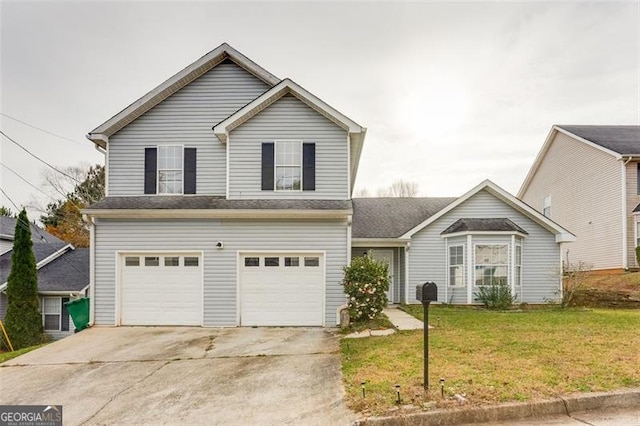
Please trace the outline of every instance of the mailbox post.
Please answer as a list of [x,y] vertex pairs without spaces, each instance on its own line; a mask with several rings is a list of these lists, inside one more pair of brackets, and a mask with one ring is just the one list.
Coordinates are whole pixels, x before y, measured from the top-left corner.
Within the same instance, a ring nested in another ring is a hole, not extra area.
[[416,285],[416,299],[422,303],[424,315],[424,389],[429,390],[428,358],[428,330],[429,326],[428,319],[428,312],[429,304],[433,301],[437,301],[437,285],[433,282],[425,282],[427,283]]

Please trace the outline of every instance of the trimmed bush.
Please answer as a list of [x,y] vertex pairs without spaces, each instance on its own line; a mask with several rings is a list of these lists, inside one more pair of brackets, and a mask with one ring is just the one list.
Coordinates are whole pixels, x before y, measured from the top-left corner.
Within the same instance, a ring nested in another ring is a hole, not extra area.
[[514,303],[516,299],[516,296],[512,294],[510,286],[503,282],[494,282],[489,285],[480,286],[478,291],[475,295],[475,300],[481,302],[487,309],[494,310],[504,310],[510,308]]
[[32,248],[30,224],[25,209],[19,214],[16,224],[11,262],[11,271],[7,281],[7,293],[8,303],[5,324],[6,330],[15,350],[41,343],[44,338],[43,334],[42,319],[40,312],[40,305],[37,292],[37,276],[36,263]]
[[387,304],[387,292],[389,288],[390,280],[387,263],[377,261],[368,255],[366,256],[353,258],[350,266],[343,267],[344,275],[343,284],[345,292],[349,296],[348,306],[351,321],[355,323],[364,322],[375,319]]

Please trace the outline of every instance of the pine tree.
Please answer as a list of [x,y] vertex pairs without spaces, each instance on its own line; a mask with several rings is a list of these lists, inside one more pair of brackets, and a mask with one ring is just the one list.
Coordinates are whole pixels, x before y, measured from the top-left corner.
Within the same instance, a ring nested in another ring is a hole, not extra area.
[[5,327],[15,350],[40,343],[43,339],[43,330],[37,291],[37,274],[35,257],[33,253],[30,224],[24,208],[19,214],[16,224],[11,262],[11,270],[7,284],[8,305],[5,320]]

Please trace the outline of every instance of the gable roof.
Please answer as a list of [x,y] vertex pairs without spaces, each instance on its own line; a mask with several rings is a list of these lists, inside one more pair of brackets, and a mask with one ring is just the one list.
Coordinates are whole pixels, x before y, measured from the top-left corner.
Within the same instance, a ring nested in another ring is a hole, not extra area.
[[628,156],[635,157],[640,157],[640,126],[634,125],[554,125],[551,129],[518,192],[518,197],[522,197],[529,186],[542,162],[554,139],[558,133],[562,133],[578,141],[611,155],[618,160]]
[[[32,223],[30,223],[32,241],[34,244],[39,243],[53,243],[66,244],[66,243],[53,235],[38,227]],[[15,229],[17,222],[17,218],[4,216],[0,216],[0,239],[8,240],[12,241],[14,238]]]
[[409,238],[413,235],[444,215],[457,207],[481,191],[486,191],[513,208],[556,235],[556,243],[575,241],[575,236],[569,231],[520,200],[515,197],[489,180],[485,180],[462,196],[451,203],[444,208],[425,220],[402,235],[401,238]]
[[218,65],[228,59],[258,78],[271,86],[276,84],[281,80],[270,73],[226,43],[219,46],[183,69],[162,83],[90,132],[86,137],[102,148],[106,148],[108,138],[164,100]]
[[[38,275],[38,292],[56,291],[71,292],[82,291],[89,283],[89,249],[75,249],[71,244],[61,243],[34,243],[33,249]],[[11,260],[12,250],[0,255],[0,292],[5,290],[11,267]]]
[[426,219],[430,217],[457,199],[450,197],[426,197],[390,198],[359,198],[353,199],[353,211],[352,238],[397,238]]
[[606,149],[614,152],[623,156],[640,156],[640,126],[636,125],[557,125],[558,129],[563,129],[581,138],[594,143]]
[[215,134],[221,142],[226,143],[230,132],[244,123],[286,95],[291,95],[343,129],[348,132],[353,154],[350,159],[351,188],[353,189],[363,144],[366,133],[366,129],[293,81],[287,78],[283,80],[231,115],[217,124],[212,128]]
[[465,232],[514,232],[528,235],[528,232],[508,218],[462,218],[459,219],[443,231],[440,233],[443,235]]

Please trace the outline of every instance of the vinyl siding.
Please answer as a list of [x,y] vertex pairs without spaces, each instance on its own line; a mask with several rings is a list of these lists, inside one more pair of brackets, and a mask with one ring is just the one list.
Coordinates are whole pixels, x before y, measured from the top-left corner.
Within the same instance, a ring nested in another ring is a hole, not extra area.
[[627,244],[628,266],[630,268],[635,268],[639,266],[636,260],[635,254],[636,240],[636,228],[635,224],[636,218],[633,214],[633,211],[638,204],[640,204],[640,199],[637,174],[638,170],[638,162],[629,162],[626,166],[626,195],[627,201],[626,205],[627,213]]
[[217,139],[212,130],[213,126],[268,89],[267,85],[232,62],[224,62],[192,82],[110,137],[108,145],[108,188],[110,196],[142,195],[144,187],[144,148],[159,145],[181,145],[197,148],[197,193],[203,195],[224,195],[226,190],[226,146]]
[[576,235],[576,242],[563,244],[563,258],[571,263],[584,262],[594,269],[622,268],[622,208],[621,167],[620,162],[610,155],[561,133],[557,133],[550,146],[529,186],[523,195],[521,200],[542,212],[544,196],[551,195],[551,218]]
[[0,254],[4,253],[10,250],[12,250],[13,246],[13,241],[9,240],[0,240]]
[[[204,326],[237,326],[237,251],[278,250],[284,251],[313,250],[326,252],[326,268],[325,317],[327,326],[336,326],[336,309],[346,301],[341,285],[342,269],[346,262],[347,222],[329,221],[280,221],[158,220],[99,220],[96,226],[96,259],[95,316],[96,324],[115,324],[115,260],[117,251],[174,250],[204,251]],[[214,249],[215,241],[224,241],[224,249]]]
[[[522,244],[523,248],[523,286],[521,297],[523,302],[532,303],[543,303],[556,296],[560,286],[558,271],[560,266],[560,247],[555,241],[555,235],[524,215],[487,192],[483,190],[417,233],[412,238],[409,254],[410,303],[418,303],[415,299],[415,285],[433,280],[438,286],[438,302],[467,303],[467,289],[445,289],[447,275],[446,242],[439,234],[459,218],[508,218],[526,230],[529,234]],[[511,242],[511,236],[495,236],[477,235],[472,237],[472,246],[479,243]],[[465,262],[469,259],[468,249],[465,245]]]
[[392,276],[394,285],[393,290],[393,303],[403,303],[405,298],[404,290],[405,286],[405,272],[404,251],[404,247],[369,247],[371,248],[354,247],[352,250],[352,257],[364,256],[365,252],[368,252],[378,250],[392,250],[393,254],[393,274]]
[[[347,132],[291,95],[286,95],[229,134],[229,199],[247,198],[252,199],[282,198],[287,199],[348,199],[348,151]],[[276,140],[299,140],[316,143],[316,191],[261,191],[261,148],[263,142],[272,142]]]

